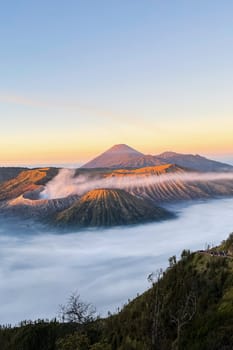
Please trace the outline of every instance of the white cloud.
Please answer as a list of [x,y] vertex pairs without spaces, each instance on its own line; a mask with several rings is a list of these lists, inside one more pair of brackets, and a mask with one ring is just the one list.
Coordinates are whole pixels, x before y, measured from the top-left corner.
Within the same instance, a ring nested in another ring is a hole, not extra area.
[[224,180],[233,180],[233,173],[194,173],[188,172],[178,173],[169,173],[157,176],[156,174],[146,176],[125,174],[124,177],[113,176],[91,179],[90,176],[85,175],[81,175],[74,177],[75,170],[69,169],[62,169],[55,178],[46,185],[45,189],[41,194],[41,198],[61,198],[75,194],[82,195],[90,190],[98,188],[111,188],[130,189],[136,186],[142,186],[144,187],[169,182],[178,181],[187,182],[200,182]]
[[233,230],[233,199],[223,199],[204,202],[200,202],[188,207],[179,207],[180,218],[164,222],[125,228],[118,228],[106,230],[91,230],[60,235],[53,232],[47,232],[45,227],[29,222],[7,222],[6,219],[0,218],[0,254],[1,258],[0,271],[0,294],[1,304],[0,323],[15,322],[23,319],[55,316],[59,304],[64,303],[72,291],[78,290],[84,300],[93,302],[97,307],[98,311],[104,314],[109,310],[114,311],[130,298],[148,288],[147,277],[150,272],[160,267],[166,268],[168,258],[174,254],[178,254],[185,248],[197,249],[204,247],[205,243],[213,243],[217,244]]

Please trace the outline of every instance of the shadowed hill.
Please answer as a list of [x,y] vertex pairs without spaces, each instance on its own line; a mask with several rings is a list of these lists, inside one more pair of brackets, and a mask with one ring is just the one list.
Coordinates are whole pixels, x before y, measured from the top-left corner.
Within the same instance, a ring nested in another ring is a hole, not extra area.
[[60,225],[67,225],[84,227],[91,226],[95,227],[134,224],[148,221],[159,220],[173,216],[163,208],[155,207],[148,202],[142,199],[140,199],[130,194],[123,190],[115,189],[97,189],[89,192],[83,196],[76,202],[74,203],[72,207],[58,214],[55,221]]
[[4,182],[14,178],[19,175],[20,172],[27,170],[27,168],[19,167],[0,167],[0,184]]

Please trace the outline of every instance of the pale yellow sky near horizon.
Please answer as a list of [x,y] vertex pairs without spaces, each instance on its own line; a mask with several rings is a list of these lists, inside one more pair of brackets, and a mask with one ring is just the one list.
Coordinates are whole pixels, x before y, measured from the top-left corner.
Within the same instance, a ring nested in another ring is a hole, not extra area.
[[[66,148],[59,144],[56,149],[49,149],[46,147],[41,147],[39,144],[37,148],[32,148],[25,146],[17,147],[17,152],[15,149],[0,157],[0,165],[24,165],[51,164],[66,164],[68,165],[77,164],[81,165],[93,158],[104,152],[116,143],[127,143],[125,142],[119,142],[106,144],[103,142],[96,147],[97,148],[88,149],[88,147],[84,148],[85,144],[83,148],[75,146],[72,149],[72,145]],[[173,146],[169,145],[166,147],[159,145],[152,146],[127,142],[128,145],[145,154],[150,154],[155,155],[167,151],[172,151],[180,153],[186,153],[199,154],[216,160],[224,161],[233,159],[233,153],[223,147],[221,150],[219,147],[218,151],[207,148],[201,147],[190,146],[186,148],[182,143]]]
[[[3,122],[3,127],[0,142],[0,164],[23,163],[31,164],[46,163],[83,163],[103,152],[115,144],[124,143],[146,154],[157,154],[167,151],[176,151],[174,152],[223,156],[233,154],[233,139],[232,135],[233,119],[229,111],[222,109],[223,115],[219,109],[210,115],[207,111],[192,111],[192,118],[187,118],[188,109],[179,114],[174,112],[174,116],[162,109],[160,117],[156,117],[156,111],[148,111],[145,115],[139,110],[135,115],[131,112],[125,113],[115,110],[113,112],[97,108],[92,110],[87,108],[76,107],[72,104],[55,101],[48,103],[43,102],[41,107],[38,101],[29,98],[16,96],[0,96],[0,100],[9,108],[9,115]],[[18,127],[11,127],[14,123]]]

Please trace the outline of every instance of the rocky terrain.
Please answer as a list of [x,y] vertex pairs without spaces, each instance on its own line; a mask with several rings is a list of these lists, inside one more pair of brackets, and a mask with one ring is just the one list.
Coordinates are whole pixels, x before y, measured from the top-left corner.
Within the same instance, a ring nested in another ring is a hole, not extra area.
[[80,227],[97,227],[121,225],[133,224],[156,220],[159,220],[172,217],[170,213],[164,209],[152,205],[148,201],[138,198],[123,190],[117,189],[96,189],[89,192],[76,201],[71,207],[58,214],[56,218],[56,223],[67,226],[68,225]]
[[36,169],[30,169],[22,171],[13,178],[0,184],[0,201],[11,199],[15,198],[27,192],[40,191],[46,183],[52,179],[52,178],[58,174],[58,169],[54,168],[40,168]]
[[[164,164],[164,165],[133,169],[120,169],[104,170],[106,169],[77,170],[76,176],[87,175],[90,182],[90,187],[93,180],[95,185],[98,184],[97,179],[101,179],[103,181],[99,181],[101,186],[107,185],[117,188],[122,188],[134,195],[144,199],[148,199],[156,203],[162,203],[174,201],[215,198],[221,196],[233,196],[233,174],[231,179],[208,179],[208,175],[203,181],[201,173],[194,172],[190,169],[185,168],[172,164]],[[190,174],[189,180],[187,182],[187,174]],[[192,174],[194,174],[193,181],[191,175]],[[200,175],[200,181],[198,179]]]
[[[233,173],[228,171],[233,167],[195,155],[181,155],[171,152],[167,152],[158,156],[145,156],[141,153],[125,145],[117,145],[87,164],[89,168],[83,167],[73,171],[67,170],[64,175],[58,168],[16,169],[9,168],[9,172],[4,168],[4,175],[5,181],[0,182],[0,214],[37,218],[39,220],[45,220],[56,225],[84,227],[123,225],[165,219],[172,215],[162,208],[166,203],[198,199],[209,199],[224,196],[233,196]],[[48,191],[48,196],[41,196],[52,183],[55,191]],[[130,163],[132,165],[140,164],[137,168],[123,166]],[[62,189],[62,195],[57,195],[56,191]],[[115,169],[118,163],[122,166]],[[151,166],[142,166],[149,163]],[[219,170],[225,168],[225,172]]]

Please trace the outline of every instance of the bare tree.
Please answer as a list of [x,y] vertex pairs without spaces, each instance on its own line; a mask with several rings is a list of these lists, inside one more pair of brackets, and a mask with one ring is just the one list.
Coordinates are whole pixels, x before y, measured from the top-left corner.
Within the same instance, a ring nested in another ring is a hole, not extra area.
[[60,305],[59,309],[60,318],[62,322],[74,322],[80,324],[84,324],[90,322],[94,320],[96,316],[96,311],[95,307],[91,304],[89,303],[85,303],[80,299],[80,295],[76,292],[71,294],[68,300],[66,305]]
[[162,296],[160,292],[160,287],[159,282],[163,274],[163,270],[160,268],[155,273],[151,273],[148,277],[148,282],[152,283],[153,286],[155,291],[154,301],[154,305],[152,317],[151,342],[152,344],[152,349],[159,349],[159,320],[162,307]]
[[176,314],[171,315],[171,320],[176,326],[177,336],[173,344],[172,349],[177,350],[179,349],[181,331],[184,326],[192,320],[196,312],[197,304],[196,295],[192,292],[191,292],[185,296],[184,297],[177,306],[177,310]]

